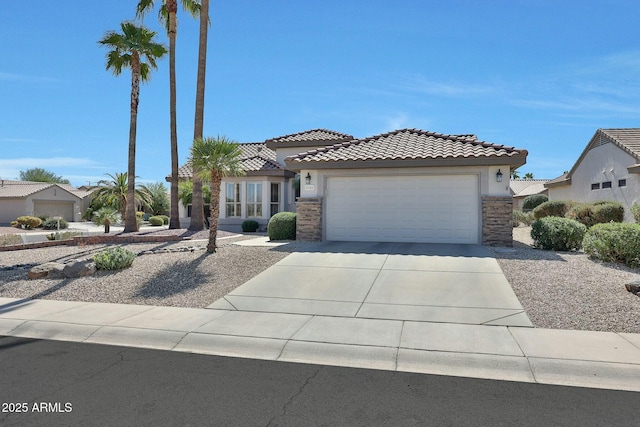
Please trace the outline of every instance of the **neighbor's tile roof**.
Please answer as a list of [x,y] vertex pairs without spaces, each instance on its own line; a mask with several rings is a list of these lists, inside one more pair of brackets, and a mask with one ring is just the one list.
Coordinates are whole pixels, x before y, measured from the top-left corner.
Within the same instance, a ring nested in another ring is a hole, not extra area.
[[549,181],[545,179],[513,179],[509,182],[512,193],[514,197],[522,197],[542,193],[546,191],[545,184]]
[[286,159],[286,163],[299,164],[317,162],[367,161],[378,160],[413,160],[505,157],[525,157],[528,151],[480,141],[473,135],[448,135],[415,129],[403,129],[367,138],[349,141],[291,156]]
[[607,136],[615,143],[633,155],[640,158],[640,128],[614,128],[610,129],[598,129],[601,133]]
[[[247,172],[254,172],[271,171],[284,170],[284,167],[276,162],[276,152],[266,147],[266,143],[243,143],[239,144],[241,151],[241,167]],[[192,168],[190,163],[186,163],[178,169],[178,175],[179,179],[192,179]],[[166,179],[171,179],[169,174]]]
[[[524,191],[531,187],[538,188],[536,187],[542,186],[544,191],[544,184],[550,180],[544,179],[512,179],[509,181],[510,189],[514,195],[518,195]],[[530,194],[535,194],[534,192]]]
[[265,141],[267,145],[271,147],[284,146],[288,145],[293,147],[302,145],[306,145],[318,143],[321,145],[326,145],[353,140],[354,136],[326,129],[315,129],[296,133],[269,139]]
[[82,199],[90,193],[86,191],[78,189],[68,184],[61,184],[42,182],[21,181],[7,180],[0,180],[0,198],[23,198],[54,186],[56,186]]

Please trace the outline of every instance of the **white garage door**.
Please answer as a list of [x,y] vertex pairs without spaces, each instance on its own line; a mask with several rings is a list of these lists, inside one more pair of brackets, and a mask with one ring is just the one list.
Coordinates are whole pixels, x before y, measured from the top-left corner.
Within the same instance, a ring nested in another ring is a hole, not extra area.
[[438,176],[338,177],[328,178],[327,188],[326,240],[400,242],[453,243],[478,244],[479,231],[479,192],[477,175],[442,175]]
[[74,211],[74,202],[63,202],[41,201],[34,201],[34,212],[35,216],[43,216],[52,217],[59,216],[63,218],[68,221],[73,221],[74,219],[73,211]]

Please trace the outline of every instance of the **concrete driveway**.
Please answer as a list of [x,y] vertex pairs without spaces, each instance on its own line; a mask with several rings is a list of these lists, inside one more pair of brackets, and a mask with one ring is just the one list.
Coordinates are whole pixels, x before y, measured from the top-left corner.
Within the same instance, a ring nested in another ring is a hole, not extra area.
[[533,326],[511,288],[490,249],[475,245],[338,242],[325,242],[301,245],[299,251],[293,253],[214,303],[209,308],[254,312],[286,313],[327,316],[484,325],[521,326]]

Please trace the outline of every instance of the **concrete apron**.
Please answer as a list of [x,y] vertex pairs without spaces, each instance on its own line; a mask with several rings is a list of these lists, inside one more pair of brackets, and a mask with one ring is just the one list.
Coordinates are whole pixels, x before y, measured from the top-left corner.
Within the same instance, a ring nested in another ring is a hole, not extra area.
[[293,253],[208,307],[214,309],[254,312],[264,312],[375,319],[483,325],[533,327],[489,248],[471,245],[341,242],[327,242],[318,244],[303,245],[298,252]]

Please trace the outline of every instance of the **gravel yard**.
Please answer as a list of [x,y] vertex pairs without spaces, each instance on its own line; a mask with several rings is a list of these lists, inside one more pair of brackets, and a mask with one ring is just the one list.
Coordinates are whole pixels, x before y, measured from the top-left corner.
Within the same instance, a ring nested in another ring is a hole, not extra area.
[[[50,261],[64,262],[73,259],[88,259],[107,245],[100,245],[83,247],[63,246],[0,253],[0,297],[21,298],[35,298],[76,301],[139,304],[187,307],[205,307],[288,255],[287,248],[242,247],[230,244],[247,236],[228,239],[218,239],[219,250],[214,254],[206,254],[206,241],[185,241],[174,243],[133,244],[121,245],[132,251],[139,252],[153,250],[162,252],[138,256],[131,268],[114,272],[100,271],[91,276],[72,279],[43,279],[29,280],[27,276],[28,268],[7,269],[6,267],[22,264],[38,264]],[[194,251],[178,252],[165,252],[180,248],[190,248]]]
[[[45,279],[29,280],[26,276],[29,268],[9,268],[21,264],[33,265],[51,261],[63,262],[73,259],[86,259],[103,249],[105,245],[82,247],[64,246],[0,253],[0,297],[27,298],[190,307],[205,307],[288,255],[294,249],[291,244],[276,248],[235,246],[231,242],[254,237],[245,236],[218,239],[219,251],[209,256],[205,251],[206,241],[196,240],[173,243],[129,244],[124,246],[135,252],[169,250],[188,247],[194,251],[146,254],[138,257],[131,268],[115,272],[100,271],[89,277],[74,279]],[[531,247],[530,227],[514,228],[514,250],[496,250],[496,256],[500,265],[526,312],[536,327],[549,328],[640,333],[640,298],[626,291],[623,284],[640,278],[640,271],[613,264],[605,264],[590,260],[581,252],[567,253],[538,250]],[[207,237],[206,231],[191,235],[193,240]]]
[[555,252],[531,248],[530,227],[514,228],[514,252],[497,251],[496,256],[502,269],[529,317],[535,326],[543,328],[640,333],[640,297],[626,291],[624,284],[640,278],[640,271],[614,264],[607,264],[591,260],[583,252]]

